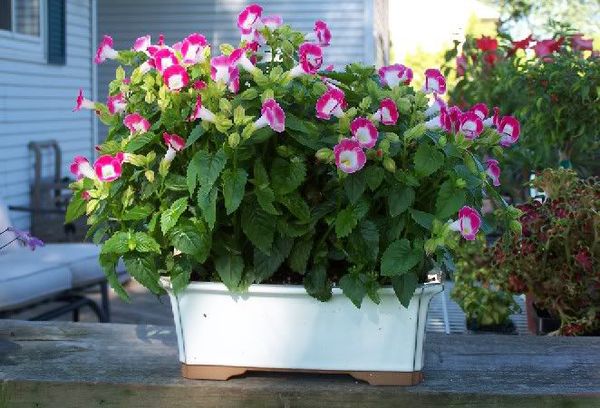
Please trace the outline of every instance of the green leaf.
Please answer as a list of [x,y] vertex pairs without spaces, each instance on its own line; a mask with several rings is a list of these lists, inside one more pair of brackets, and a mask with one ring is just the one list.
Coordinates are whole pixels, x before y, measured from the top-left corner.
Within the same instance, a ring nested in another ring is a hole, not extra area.
[[125,290],[120,282],[118,275],[116,271],[116,266],[120,257],[119,255],[109,254],[100,254],[99,259],[100,266],[101,266],[109,284],[117,294],[123,301],[129,302],[130,300],[129,296]]
[[429,213],[414,209],[410,209],[410,213],[412,218],[416,223],[429,230],[432,230],[433,221],[436,217],[434,215]]
[[335,222],[335,231],[338,238],[345,237],[349,235],[357,224],[358,221],[352,209],[353,208],[347,208],[340,211],[337,216]]
[[410,242],[406,239],[401,239],[391,243],[382,255],[381,264],[381,276],[395,276],[404,274],[417,265],[421,261],[423,254],[422,249],[416,248],[411,249]]
[[416,273],[409,273],[398,276],[394,276],[391,280],[394,291],[401,304],[407,309],[418,285],[418,279]]
[[344,189],[349,200],[352,205],[361,197],[364,192],[366,188],[366,182],[364,174],[361,171],[356,173],[350,174],[345,178],[344,183]]
[[124,221],[132,221],[141,220],[146,218],[151,215],[154,209],[150,204],[144,204],[142,205],[138,205],[133,207],[129,209],[124,212],[121,218]]
[[265,254],[262,250],[255,248],[254,253],[254,266],[255,282],[259,283],[268,279],[275,273],[290,253],[293,243],[293,239],[280,237],[280,238],[276,240],[272,248],[270,255]]
[[275,193],[279,195],[285,195],[297,189],[303,182],[306,176],[306,165],[299,159],[292,159],[292,161],[288,161],[281,158],[276,158],[273,163],[271,173],[272,187]]
[[187,208],[187,197],[183,197],[173,202],[171,206],[161,214],[160,223],[162,233],[165,234],[172,228],[175,226],[179,218]]
[[186,148],[190,146],[194,143],[204,134],[205,130],[201,123],[199,123],[199,124],[195,126],[193,130],[191,132],[186,142],[185,148],[186,146]]
[[187,168],[187,183],[190,194],[193,194],[195,187],[199,182],[201,186],[207,185],[212,186],[215,182],[224,168],[227,160],[224,150],[222,148],[214,154],[201,150],[194,155]]
[[235,291],[240,283],[244,266],[244,262],[242,257],[238,255],[226,254],[228,255],[221,256],[215,259],[215,268],[222,281],[227,287],[230,290]]
[[288,261],[290,267],[293,271],[303,275],[305,274],[307,266],[310,256],[313,244],[313,237],[312,236],[296,241],[289,256]]
[[450,217],[458,212],[459,209],[465,204],[466,198],[465,190],[455,187],[453,180],[446,180],[441,186],[437,196],[436,205],[436,217],[439,219],[444,219]]
[[332,285],[327,276],[327,272],[324,266],[319,265],[308,271],[303,280],[304,287],[309,295],[312,296],[321,301],[328,301],[332,296]]
[[270,187],[256,187],[254,191],[258,202],[262,209],[268,213],[274,215],[278,215],[281,213],[272,205],[275,199],[275,195],[273,191]]
[[222,176],[223,184],[223,195],[227,216],[236,211],[240,204],[244,196],[247,179],[247,172],[243,169],[239,168],[236,170],[228,169],[224,171]]
[[415,193],[413,189],[409,187],[404,186],[402,187],[392,189],[388,197],[388,204],[391,217],[395,217],[399,215],[408,209],[413,204],[415,197]]
[[378,291],[381,287],[376,278],[369,277],[365,283],[366,292],[369,297],[375,304],[379,304],[381,301]]
[[72,196],[66,211],[65,223],[70,223],[84,215],[86,211],[87,202],[81,197],[81,193],[77,193]]
[[179,293],[185,289],[189,283],[191,275],[192,270],[191,263],[185,258],[178,257],[170,273],[171,277],[171,283],[175,294]]
[[197,201],[203,217],[206,222],[211,230],[213,229],[216,222],[216,205],[218,193],[218,188],[215,186],[204,185],[199,188]]
[[343,291],[344,295],[348,297],[357,308],[360,308],[364,297],[366,294],[366,288],[359,274],[351,273],[345,275],[340,279],[339,284],[340,287]]
[[166,189],[173,191],[186,191],[188,190],[187,186],[186,177],[174,173],[170,173],[166,178],[164,184]]
[[254,164],[253,175],[253,180],[254,184],[258,187],[267,187],[270,183],[269,179],[268,174],[261,160],[257,159]]
[[358,228],[354,230],[347,241],[346,248],[352,262],[356,264],[365,263],[375,263],[379,252],[379,232],[376,225],[372,222],[368,220],[362,220],[359,225]]
[[270,253],[273,242],[276,225],[276,219],[262,210],[262,209],[252,203],[250,203],[242,208],[241,221],[242,230],[254,246],[258,248],[266,254]]
[[381,184],[384,178],[384,173],[385,175],[384,169],[378,166],[374,165],[366,168],[364,171],[367,185],[368,185],[370,190],[373,191],[377,189]]
[[295,192],[293,193],[279,198],[278,201],[282,203],[290,212],[292,214],[302,222],[308,222],[310,219],[310,208],[306,202],[299,193]]
[[128,143],[124,151],[128,153],[133,153],[150,143],[153,142],[156,137],[154,133],[149,132],[144,134],[135,135]]
[[160,295],[164,293],[163,289],[159,284],[159,274],[156,268],[155,262],[153,257],[147,254],[143,254],[132,252],[124,255],[124,263],[128,273],[137,281],[156,295]]
[[141,252],[151,252],[160,253],[160,247],[156,240],[152,237],[146,233],[142,232],[135,232],[134,236],[135,246],[136,251]]
[[210,254],[212,240],[210,234],[202,224],[193,224],[189,222],[172,229],[168,237],[171,244],[175,248],[185,254],[193,256],[195,260],[201,263],[205,262]]
[[129,251],[129,234],[126,232],[117,232],[104,242],[102,246],[101,253],[104,254],[123,254]]
[[444,158],[444,154],[435,148],[428,144],[421,144],[416,151],[414,158],[415,169],[418,174],[423,177],[429,176],[440,168],[443,164]]

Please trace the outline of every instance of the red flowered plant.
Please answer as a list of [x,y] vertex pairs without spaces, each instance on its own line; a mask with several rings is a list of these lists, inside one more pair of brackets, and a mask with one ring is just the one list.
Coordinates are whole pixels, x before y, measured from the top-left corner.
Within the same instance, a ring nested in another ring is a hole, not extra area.
[[560,333],[565,335],[600,334],[600,178],[579,179],[571,169],[547,170],[543,171],[534,181],[534,186],[545,193],[544,197],[518,206],[521,211],[522,237],[516,238],[502,237],[490,251],[493,256],[492,266],[502,287],[514,293],[527,293],[532,295],[537,307],[561,319]]
[[311,33],[296,32],[277,16],[264,17],[262,7],[253,4],[241,12],[237,21],[242,41],[236,46],[225,44],[213,48],[196,32],[169,46],[161,35],[156,43],[147,35],[137,39],[130,50],[114,51],[109,40],[102,42],[98,62],[111,58],[127,66],[129,80],[121,66],[109,88],[108,105],[79,98],[76,106],[93,108],[110,129],[106,141],[97,147],[100,157],[92,163],[78,156],[70,167],[78,180],[72,186],[75,194],[68,211],[68,220],[87,214],[92,237],[102,245],[101,262],[114,288],[125,297],[113,269],[121,257],[130,274],[154,293],[163,293],[159,277],[169,276],[176,292],[192,280],[221,281],[233,291],[245,291],[251,283],[303,283],[308,293],[322,300],[328,299],[335,284],[359,307],[365,296],[378,303],[378,287],[391,284],[404,306],[433,267],[449,267],[453,243],[458,234],[470,241],[487,229],[479,215],[484,195],[506,208],[489,177],[485,162],[491,152],[504,150],[500,143],[505,132],[496,121],[484,128],[488,108],[480,105],[465,113],[443,101],[447,81],[438,69],[428,69],[425,93],[411,88],[412,69],[398,64],[378,70],[352,63],[341,73],[324,64],[323,49],[334,39],[325,21],[317,21]]

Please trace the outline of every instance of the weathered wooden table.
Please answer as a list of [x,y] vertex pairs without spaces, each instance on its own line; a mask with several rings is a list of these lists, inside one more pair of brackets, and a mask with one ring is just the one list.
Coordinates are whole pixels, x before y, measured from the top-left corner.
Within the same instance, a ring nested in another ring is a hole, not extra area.
[[508,406],[512,408],[529,407],[600,407],[600,338],[575,338],[481,335],[444,335],[432,333],[427,335],[425,382],[415,387],[374,387],[343,376],[257,373],[225,382],[184,380],[180,375],[173,329],[157,326],[52,322],[31,322],[0,320],[0,407],[210,407],[379,407],[475,407]]

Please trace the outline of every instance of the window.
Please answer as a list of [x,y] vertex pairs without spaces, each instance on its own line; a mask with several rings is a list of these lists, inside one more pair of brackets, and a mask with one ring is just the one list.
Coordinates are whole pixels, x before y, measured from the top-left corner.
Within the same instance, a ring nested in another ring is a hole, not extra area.
[[41,30],[40,17],[40,0],[0,0],[0,30],[4,30],[35,37],[40,37]]

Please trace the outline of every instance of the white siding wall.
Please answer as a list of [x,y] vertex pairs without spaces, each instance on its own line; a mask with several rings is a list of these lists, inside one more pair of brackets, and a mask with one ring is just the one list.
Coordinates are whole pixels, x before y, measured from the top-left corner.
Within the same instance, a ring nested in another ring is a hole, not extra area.
[[[32,58],[4,52],[0,54],[0,196],[9,205],[29,205],[29,186],[33,179],[33,160],[27,146],[30,141],[38,141],[52,139],[58,140],[63,152],[63,176],[68,175],[68,166],[73,156],[79,154],[89,156],[92,151],[92,115],[89,111],[83,112],[72,112],[78,88],[82,88],[89,97],[92,91],[91,10],[91,0],[66,0],[66,64],[61,66],[47,65],[45,55],[37,55]],[[10,217],[18,228],[29,228],[29,216],[24,213],[13,212]],[[2,38],[0,44],[5,49],[20,48],[19,40]]]
[[[230,43],[236,46],[239,42],[239,34],[236,24],[237,14],[251,1],[235,0],[134,0],[101,0],[98,4],[98,37],[107,34],[113,36],[116,49],[129,49],[136,38],[145,34],[151,34],[155,42],[159,33],[165,33],[166,43],[173,43],[180,40],[192,32],[199,32],[205,35],[211,44]],[[351,62],[375,63],[376,51],[373,30],[373,0],[263,0],[257,2],[263,6],[265,15],[277,14],[283,16],[284,22],[303,32],[312,32],[315,20],[321,19],[327,22],[332,32],[332,44],[325,52],[325,65],[332,64],[338,69]],[[101,98],[105,97],[108,84],[114,77],[115,64],[108,62],[100,66],[98,77],[98,91]],[[102,128],[100,135],[106,133]]]

